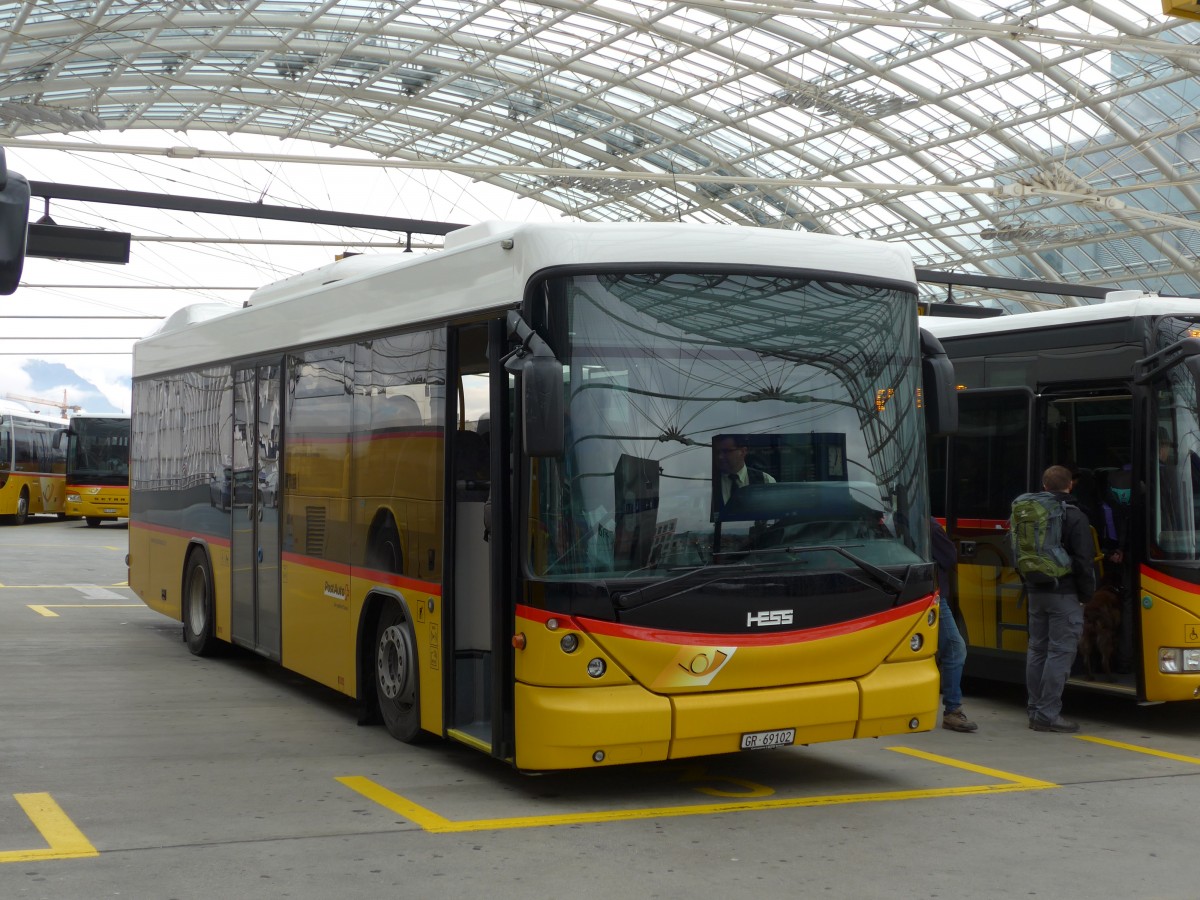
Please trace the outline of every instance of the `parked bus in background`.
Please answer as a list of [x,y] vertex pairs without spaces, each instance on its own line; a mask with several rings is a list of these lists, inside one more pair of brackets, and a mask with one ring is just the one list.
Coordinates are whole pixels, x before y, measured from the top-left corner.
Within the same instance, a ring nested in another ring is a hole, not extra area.
[[69,517],[83,517],[89,527],[97,527],[103,522],[128,517],[129,493],[128,485],[130,420],[128,416],[80,414],[70,418],[67,439],[65,512]]
[[925,430],[953,422],[953,376],[935,341],[918,332],[915,270],[902,247],[793,232],[668,224],[488,225],[453,232],[437,255],[358,255],[258,290],[244,308],[189,307],[134,347],[129,584],[148,606],[180,621],[191,652],[204,655],[236,643],[351,697],[403,741],[425,732],[472,746],[526,771],[638,762],[927,730],[937,722],[935,578],[929,552]]
[[20,413],[0,410],[0,520],[18,525],[26,523],[31,514],[64,514],[65,459],[55,435],[66,425],[62,420],[30,413]]
[[1007,533],[1010,503],[1021,492],[1041,489],[1041,473],[1051,464],[1067,465],[1077,475],[1073,492],[1094,525],[1101,582],[1119,596],[1120,625],[1107,630],[1099,620],[1087,631],[1097,650],[1081,660],[1072,682],[1149,702],[1200,698],[1200,411],[1197,404],[1197,374],[1200,370],[1200,312],[1194,299],[1129,298],[1126,291],[1092,305],[979,320],[929,319],[922,324],[938,335],[953,363],[959,386],[960,428],[951,439],[931,443],[931,484],[935,515],[942,517],[958,549],[957,594],[962,629],[969,642],[968,673],[1022,682],[1027,633],[1024,592],[1012,564]]

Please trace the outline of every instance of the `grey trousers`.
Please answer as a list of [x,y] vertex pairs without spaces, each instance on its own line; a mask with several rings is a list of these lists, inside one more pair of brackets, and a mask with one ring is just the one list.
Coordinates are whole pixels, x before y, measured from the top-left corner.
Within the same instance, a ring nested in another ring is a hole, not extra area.
[[1027,591],[1028,603],[1028,643],[1026,673],[1027,702],[1029,717],[1052,722],[1061,715],[1063,690],[1076,656],[1078,643],[1083,627],[1083,607],[1074,592],[1066,593],[1031,589]]

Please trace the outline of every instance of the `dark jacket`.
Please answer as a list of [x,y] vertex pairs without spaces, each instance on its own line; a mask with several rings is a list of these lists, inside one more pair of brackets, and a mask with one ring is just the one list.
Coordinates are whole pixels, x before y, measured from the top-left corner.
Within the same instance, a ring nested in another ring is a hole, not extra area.
[[1051,492],[1054,498],[1065,503],[1063,526],[1063,546],[1071,560],[1072,574],[1060,579],[1058,585],[1051,589],[1030,587],[1031,590],[1051,590],[1056,593],[1074,593],[1082,603],[1090,600],[1096,589],[1096,579],[1094,563],[1095,547],[1089,520],[1084,511],[1080,509],[1074,497],[1066,492]]
[[953,542],[937,519],[931,517],[930,521],[931,537],[931,554],[936,565],[938,585],[941,596],[949,603],[951,596],[951,575],[957,564],[957,551]]

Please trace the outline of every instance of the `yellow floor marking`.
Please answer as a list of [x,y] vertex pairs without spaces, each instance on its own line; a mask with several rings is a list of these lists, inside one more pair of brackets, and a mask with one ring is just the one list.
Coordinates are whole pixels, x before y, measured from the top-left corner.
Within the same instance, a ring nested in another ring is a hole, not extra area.
[[[0,589],[23,590],[36,590],[53,589],[57,590],[76,589],[80,588],[81,584],[60,585],[48,584],[26,585],[12,585],[0,583]],[[128,581],[112,584],[111,587],[122,588],[128,588]]]
[[44,584],[36,585],[12,585],[0,584],[0,588],[17,590],[50,589],[57,589],[64,590],[72,587],[67,585],[48,585]]
[[13,795],[49,846],[43,849],[0,851],[0,863],[82,858],[99,856],[99,852],[73,823],[48,793],[27,793]]
[[892,751],[968,771],[989,777],[1002,779],[1029,790],[1059,787],[1057,784],[1014,774],[1001,770],[985,767],[907,747],[888,747]]
[[826,806],[854,803],[923,799],[1057,788],[1057,784],[1008,773],[906,748],[890,748],[902,753],[930,761],[1001,779],[998,784],[794,798],[756,799],[734,802],[586,812],[550,815],[452,821],[361,776],[337,777],[337,782],[432,833],[457,833],[473,831],[541,827],[754,811]]
[[1125,750],[1168,759],[1200,765],[1200,758],[1172,753],[1096,737],[1081,735],[1075,735],[1077,739]]
[[83,608],[130,608],[142,606],[144,604],[136,603],[129,604],[64,604],[28,605],[28,608],[45,617],[60,617],[51,609],[68,608],[74,609]]

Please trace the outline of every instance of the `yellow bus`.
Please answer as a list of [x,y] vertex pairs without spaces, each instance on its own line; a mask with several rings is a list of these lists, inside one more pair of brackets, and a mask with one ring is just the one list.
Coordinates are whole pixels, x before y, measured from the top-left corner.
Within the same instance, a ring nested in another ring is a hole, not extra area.
[[15,524],[25,524],[30,516],[36,514],[55,514],[62,516],[64,512],[65,459],[58,436],[66,426],[66,422],[31,413],[19,413],[0,410],[0,520]]
[[1200,409],[1197,402],[1197,374],[1200,370],[1200,317],[1196,300],[1130,296],[1117,291],[1105,303],[978,320],[928,319],[922,325],[937,334],[952,362],[959,384],[960,430],[949,440],[931,444],[932,504],[958,547],[957,596],[962,631],[969,643],[967,673],[1023,682],[1028,614],[1008,543],[1009,504],[1017,494],[1040,488],[1041,473],[1051,464],[1068,465],[1076,475],[1074,494],[1094,525],[1100,579],[1119,599],[1119,621],[1097,629],[1097,650],[1079,659],[1070,684],[1148,702],[1200,699]]
[[68,516],[84,518],[89,527],[98,527],[102,522],[128,518],[129,417],[120,415],[79,414],[69,420],[66,466],[65,511]]
[[929,546],[925,432],[953,423],[953,376],[935,341],[918,330],[915,274],[905,248],[794,232],[669,224],[484,225],[453,232],[436,255],[358,255],[260,289],[242,309],[191,306],[134,347],[129,583],[148,606],[180,621],[189,650],[202,656],[238,644],[347,695],[402,741],[430,734],[463,743],[527,771],[610,765],[928,730],[938,715],[937,608]]

